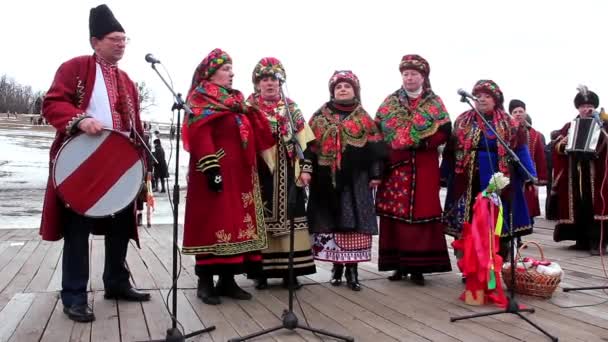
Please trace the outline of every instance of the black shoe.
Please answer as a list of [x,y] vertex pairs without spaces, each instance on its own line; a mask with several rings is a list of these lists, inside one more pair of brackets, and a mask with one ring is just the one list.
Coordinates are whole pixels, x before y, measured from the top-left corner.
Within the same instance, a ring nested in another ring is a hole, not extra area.
[[232,274],[229,276],[220,276],[216,288],[216,292],[219,296],[223,296],[239,300],[248,300],[252,299],[252,295],[241,288],[237,285]]
[[205,304],[212,305],[217,305],[221,303],[221,301],[219,297],[216,293],[213,282],[213,276],[202,276],[198,278],[197,295]]
[[267,278],[259,278],[254,280],[255,286],[256,289],[261,290],[268,289],[269,285],[268,286]]
[[352,290],[355,291],[360,291],[361,287],[358,280],[358,265],[359,264],[356,263],[352,264],[347,264],[346,266],[346,270],[345,275],[348,287]]
[[568,247],[569,250],[574,250],[585,251],[590,249],[590,244],[577,241],[575,244]]
[[392,275],[387,278],[388,280],[393,281],[398,281],[403,279],[404,275],[402,271],[400,270],[395,270]]
[[80,305],[76,305],[69,307],[64,306],[63,311],[68,317],[70,319],[77,322],[91,322],[95,320],[95,316],[90,306],[86,304],[82,304]]
[[424,286],[425,285],[425,281],[424,277],[422,273],[412,273],[410,277],[410,280],[415,284],[420,286]]
[[339,286],[342,282],[342,278],[344,271],[344,265],[342,264],[335,263],[333,264],[332,273],[332,277],[330,280],[330,284],[334,286]]
[[104,296],[105,299],[113,299],[137,302],[149,301],[151,297],[149,293],[140,292],[132,287],[127,288],[112,290],[106,288]]
[[[297,290],[301,288],[302,286],[303,285],[299,282],[297,277],[294,277],[292,284],[294,290]],[[284,277],[282,283],[282,287],[286,289],[289,289],[289,277]]]

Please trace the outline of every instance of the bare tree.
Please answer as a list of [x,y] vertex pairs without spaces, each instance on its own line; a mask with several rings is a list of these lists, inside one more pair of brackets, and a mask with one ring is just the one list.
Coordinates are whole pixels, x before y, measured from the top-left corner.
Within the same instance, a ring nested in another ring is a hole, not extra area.
[[13,79],[8,78],[4,73],[0,79],[0,112],[23,113],[30,113],[33,111],[35,102],[38,94],[34,94],[31,86],[21,85]]
[[147,112],[150,108],[156,105],[155,100],[155,98],[150,88],[148,88],[144,81],[140,83],[137,83],[137,85],[139,96],[139,100],[140,110],[143,114],[143,112]]

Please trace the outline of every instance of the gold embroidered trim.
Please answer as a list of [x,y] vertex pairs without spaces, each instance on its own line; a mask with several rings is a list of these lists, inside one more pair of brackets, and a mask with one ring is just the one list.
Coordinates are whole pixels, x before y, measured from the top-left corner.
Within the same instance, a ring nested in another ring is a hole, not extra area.
[[211,253],[215,255],[234,255],[268,248],[268,244],[263,213],[262,197],[261,197],[258,174],[256,168],[252,167],[253,198],[255,206],[256,224],[257,232],[254,239],[240,242],[217,243],[209,246],[198,246],[182,247],[182,253],[187,255]]
[[81,107],[84,101],[85,90],[83,82],[78,76],[77,78],[76,93],[76,97],[77,107]]

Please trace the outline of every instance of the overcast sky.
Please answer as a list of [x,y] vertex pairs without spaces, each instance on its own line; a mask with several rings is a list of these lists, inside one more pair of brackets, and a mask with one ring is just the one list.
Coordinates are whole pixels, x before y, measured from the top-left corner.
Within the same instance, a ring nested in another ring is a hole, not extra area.
[[[132,40],[120,65],[136,81],[145,81],[153,91],[158,106],[144,117],[162,121],[170,121],[171,96],[143,57],[150,51],[165,65],[172,77],[177,91],[186,93],[195,67],[216,46],[232,55],[235,74],[234,86],[247,96],[252,90],[251,73],[258,60],[266,56],[276,56],[286,66],[288,92],[308,118],[329,96],[327,84],[333,70],[352,69],[361,79],[364,106],[372,116],[383,99],[402,84],[397,65],[404,54],[418,53],[430,61],[432,89],[444,100],[453,120],[467,108],[456,93],[458,87],[470,90],[477,79],[494,79],[503,90],[506,99],[519,98],[526,102],[535,127],[547,134],[572,119],[576,112],[573,103],[577,85],[583,83],[600,96],[600,104],[608,98],[607,1],[597,0],[559,1],[487,0],[355,1],[351,0],[263,1],[122,1],[106,1]],[[6,74],[23,84],[29,84],[36,90],[47,90],[57,67],[71,57],[92,53],[88,40],[88,17],[90,8],[103,2],[86,0],[67,1],[2,0],[0,4],[1,26],[0,74]]]

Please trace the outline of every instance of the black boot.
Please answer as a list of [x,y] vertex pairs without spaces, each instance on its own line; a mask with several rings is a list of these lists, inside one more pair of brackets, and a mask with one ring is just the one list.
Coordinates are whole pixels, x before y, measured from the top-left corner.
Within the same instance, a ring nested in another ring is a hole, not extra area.
[[259,290],[267,289],[269,286],[267,280],[268,279],[264,277],[260,277],[254,280],[255,286],[255,288]]
[[212,305],[217,305],[221,303],[221,301],[215,290],[213,282],[213,275],[204,275],[200,276],[199,275],[197,291],[197,295],[205,304]]
[[424,277],[422,273],[412,273],[410,277],[410,280],[415,284],[419,286],[423,286],[425,285],[425,281]]
[[252,297],[252,295],[241,288],[237,285],[234,279],[234,275],[220,275],[216,288],[217,295],[228,297],[239,300],[250,300]]
[[395,270],[392,275],[388,277],[388,280],[393,281],[397,281],[402,280],[404,275],[402,271],[398,269],[399,270]]
[[358,280],[358,266],[357,262],[352,264],[347,264],[346,267],[345,277],[346,277],[348,287],[352,290],[355,291],[360,291],[361,287]]
[[330,284],[334,286],[339,286],[342,282],[342,278],[344,271],[344,264],[335,263],[333,264],[332,273],[332,277],[330,281]]

